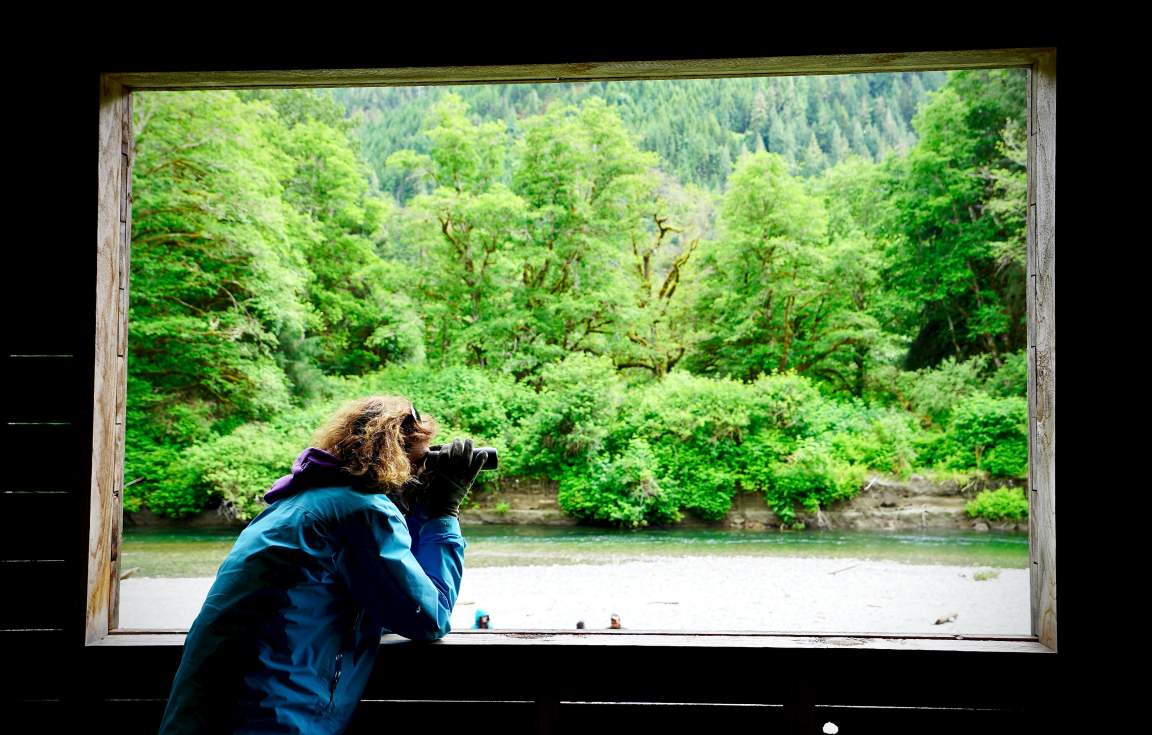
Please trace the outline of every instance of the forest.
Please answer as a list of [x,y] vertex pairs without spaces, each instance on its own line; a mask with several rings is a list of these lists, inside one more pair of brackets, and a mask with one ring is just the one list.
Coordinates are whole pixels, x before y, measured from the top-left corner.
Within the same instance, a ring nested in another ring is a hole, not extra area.
[[[1021,70],[570,84],[473,85],[458,87],[152,92],[135,94],[125,507],[180,518],[211,507],[241,520],[260,512],[263,492],[288,469],[323,417],[346,399],[372,393],[404,394],[441,425],[440,441],[464,435],[501,450],[500,471],[483,474],[476,493],[518,476],[556,480],[562,510],[588,522],[630,527],[724,518],[737,493],[759,493],[785,525],[858,492],[869,474],[1010,480],[1027,476],[1025,73]],[[976,497],[968,512],[990,519],[1021,518],[1028,508],[1023,491],[1009,484]]]

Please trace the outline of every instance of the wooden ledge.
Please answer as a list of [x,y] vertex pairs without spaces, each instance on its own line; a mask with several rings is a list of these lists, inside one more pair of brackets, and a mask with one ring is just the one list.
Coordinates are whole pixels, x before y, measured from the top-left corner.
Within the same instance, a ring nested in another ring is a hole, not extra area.
[[[1023,636],[989,636],[977,637],[932,635],[848,634],[739,632],[630,631],[624,630],[614,632],[561,630],[505,631],[481,631],[468,629],[453,632],[441,640],[430,643],[415,642],[393,634],[382,636],[381,646],[431,645],[473,647],[482,646],[615,647],[651,647],[813,649],[1015,653],[1056,653],[1035,637]],[[163,647],[183,645],[187,631],[120,629],[111,632],[88,646],[137,647],[142,646]]]
[[1008,48],[1004,49],[860,53],[768,57],[661,60],[639,60],[461,66],[418,66],[348,69],[149,71],[145,68],[109,71],[106,77],[134,91],[195,89],[218,89],[419,85],[483,83],[488,84],[601,80],[684,79],[776,75],[837,74],[1031,66],[1039,55],[1052,49],[1036,48]]

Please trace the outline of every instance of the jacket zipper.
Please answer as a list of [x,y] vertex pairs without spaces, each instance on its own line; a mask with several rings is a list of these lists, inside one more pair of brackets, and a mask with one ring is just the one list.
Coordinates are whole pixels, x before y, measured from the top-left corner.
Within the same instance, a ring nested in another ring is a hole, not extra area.
[[[341,649],[336,656],[333,677],[330,683],[330,693],[329,708],[334,707],[334,700],[335,694],[342,672],[342,659],[344,655],[344,649],[347,648],[348,638],[341,642]],[[360,609],[349,631],[346,631],[354,643],[355,635],[358,629],[364,613],[364,609]]]
[[342,651],[336,655],[336,671],[332,676],[332,684],[328,684],[328,707],[336,706],[336,684],[340,684],[340,663],[344,657],[344,652]]
[[337,656],[335,662],[335,671],[330,686],[330,696],[329,707],[333,707],[335,693],[341,674],[341,667],[343,654],[342,650]]

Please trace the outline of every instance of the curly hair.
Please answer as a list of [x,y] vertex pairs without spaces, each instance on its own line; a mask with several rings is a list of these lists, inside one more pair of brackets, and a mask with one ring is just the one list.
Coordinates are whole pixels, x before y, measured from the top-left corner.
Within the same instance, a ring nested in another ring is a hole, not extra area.
[[354,400],[342,406],[315,434],[312,445],[332,454],[342,461],[346,472],[365,481],[368,485],[389,490],[398,490],[412,479],[411,465],[407,452],[410,448],[430,440],[438,430],[435,419],[422,416],[418,423],[412,413],[413,403],[404,397],[376,395]]

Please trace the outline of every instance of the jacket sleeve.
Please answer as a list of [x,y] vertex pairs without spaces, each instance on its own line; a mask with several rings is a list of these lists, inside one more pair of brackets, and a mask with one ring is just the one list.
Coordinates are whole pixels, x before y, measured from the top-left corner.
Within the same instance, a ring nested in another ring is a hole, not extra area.
[[[449,621],[460,587],[463,569],[463,552],[467,545],[461,534],[458,519],[451,517],[430,519],[415,523],[405,518],[391,502],[382,499],[351,512],[341,523],[341,547],[336,556],[336,565],[352,595],[385,629],[414,640],[436,640],[451,631]],[[418,542],[414,553],[410,523],[416,531]]]

